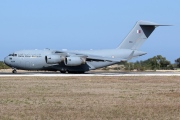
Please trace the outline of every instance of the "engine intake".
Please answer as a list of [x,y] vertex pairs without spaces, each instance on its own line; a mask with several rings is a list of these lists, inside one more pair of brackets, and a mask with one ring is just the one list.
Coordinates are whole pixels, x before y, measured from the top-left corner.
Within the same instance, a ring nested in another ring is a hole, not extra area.
[[69,57],[66,57],[64,61],[64,64],[67,66],[78,66],[82,64],[85,64],[86,61],[85,58],[84,58],[73,56]]
[[58,55],[47,55],[49,56],[45,56],[45,60],[47,64],[56,64],[62,62],[64,60],[63,57],[62,57]]

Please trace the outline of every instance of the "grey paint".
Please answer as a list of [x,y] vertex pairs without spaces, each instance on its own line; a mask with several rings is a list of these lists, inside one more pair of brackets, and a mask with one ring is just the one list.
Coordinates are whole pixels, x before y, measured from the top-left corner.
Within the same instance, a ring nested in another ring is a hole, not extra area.
[[100,68],[111,65],[116,64],[122,61],[127,61],[135,57],[143,55],[147,53],[140,51],[138,51],[138,49],[154,30],[159,25],[155,23],[143,21],[138,21],[136,24],[127,36],[118,47],[114,49],[94,50],[77,51],[59,50],[52,50],[48,49],[40,50],[25,50],[17,51],[12,54],[4,58],[5,65],[6,64],[14,69],[33,70],[49,70],[65,72],[67,71],[70,72],[83,72],[95,69]]

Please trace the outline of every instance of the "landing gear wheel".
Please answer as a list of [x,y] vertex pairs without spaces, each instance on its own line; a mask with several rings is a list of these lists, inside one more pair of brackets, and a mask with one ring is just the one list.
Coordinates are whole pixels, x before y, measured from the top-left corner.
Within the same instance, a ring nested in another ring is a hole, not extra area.
[[13,73],[17,73],[17,71],[15,69],[11,72]]
[[86,72],[84,71],[79,71],[78,73],[82,74]]
[[62,73],[66,73],[66,71],[59,71]]
[[60,71],[62,73],[66,73],[68,71],[64,68],[61,68]]
[[77,74],[82,74],[86,72],[84,71],[68,71],[68,73]]

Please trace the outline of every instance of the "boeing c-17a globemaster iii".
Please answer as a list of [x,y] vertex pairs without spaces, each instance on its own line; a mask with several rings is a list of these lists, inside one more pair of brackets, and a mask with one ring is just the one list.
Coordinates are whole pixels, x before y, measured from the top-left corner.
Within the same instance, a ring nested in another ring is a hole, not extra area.
[[138,21],[130,32],[121,43],[118,47],[113,49],[95,50],[76,51],[60,50],[52,50],[48,49],[40,50],[27,50],[17,51],[13,53],[8,55],[4,60],[5,64],[11,67],[12,67],[13,71],[11,72],[16,73],[17,68],[18,69],[27,70],[40,70],[59,71],[62,73],[83,73],[87,71],[92,70],[99,68],[105,67],[111,65],[116,64],[123,61],[127,61],[135,57],[141,56],[146,54],[146,52],[140,51],[138,50],[143,43],[158,26],[165,26],[154,23],[145,21]]

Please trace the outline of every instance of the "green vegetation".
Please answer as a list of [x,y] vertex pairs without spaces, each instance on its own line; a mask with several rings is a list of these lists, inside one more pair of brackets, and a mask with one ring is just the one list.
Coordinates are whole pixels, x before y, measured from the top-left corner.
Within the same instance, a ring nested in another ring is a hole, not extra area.
[[10,68],[6,65],[5,65],[3,61],[0,61],[0,69],[7,69]]
[[[126,70],[136,70],[140,71],[149,70],[172,70],[178,66],[178,63],[177,65],[175,64],[171,64],[171,62],[167,60],[166,59],[166,58],[160,55],[156,55],[158,56],[155,56],[146,60],[142,61],[130,62],[131,63],[124,62],[126,63],[122,63],[120,64],[124,64]],[[180,57],[179,59],[179,67],[180,65]]]
[[178,68],[180,68],[180,58],[178,58],[175,60],[176,66]]

